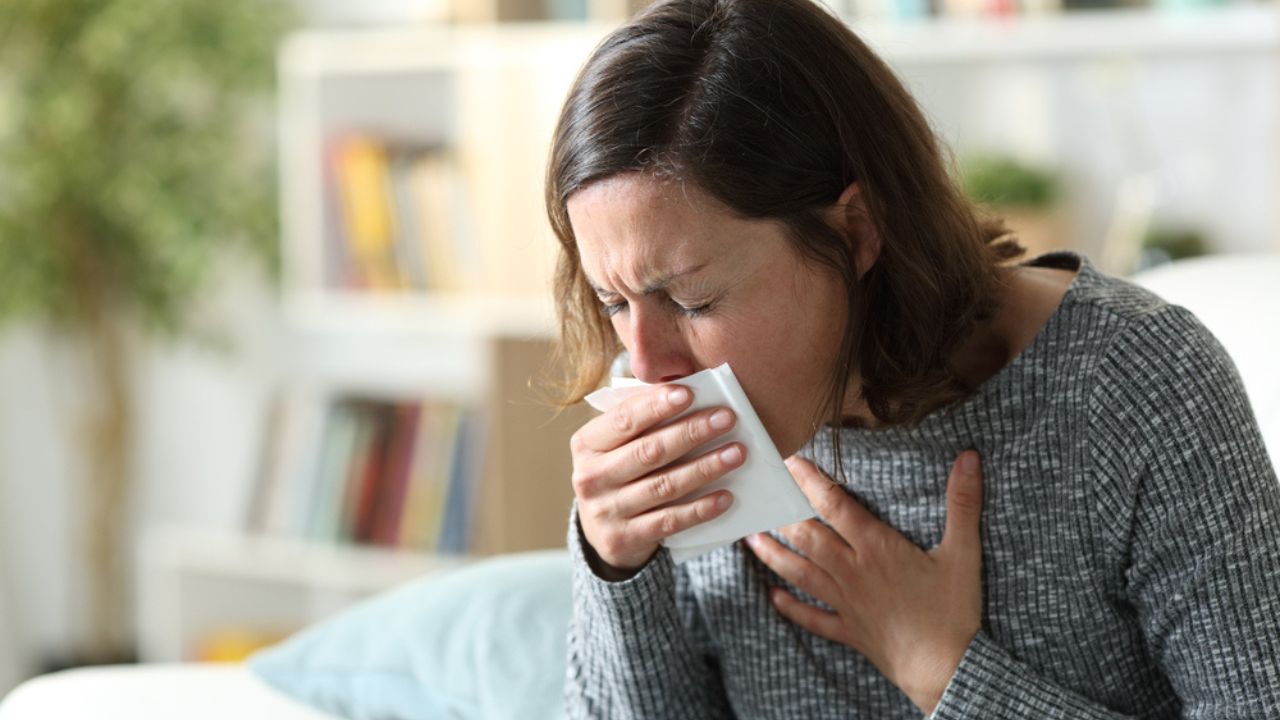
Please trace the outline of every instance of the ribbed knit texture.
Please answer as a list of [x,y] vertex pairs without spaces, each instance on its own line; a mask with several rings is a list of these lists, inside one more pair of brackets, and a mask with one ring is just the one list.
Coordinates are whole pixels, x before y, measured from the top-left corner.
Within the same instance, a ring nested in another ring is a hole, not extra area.
[[[938,720],[1057,718],[1280,718],[1280,489],[1233,363],[1193,315],[1121,280],[1101,274],[1080,256],[1058,253],[1037,258],[1036,264],[1080,269],[1062,302],[1030,347],[959,405],[933,414],[916,427],[841,431],[848,492],[922,548],[935,546],[944,534],[946,476],[957,454],[972,446],[982,454],[985,495],[982,521],[984,620],[932,717]],[[574,618],[569,632],[566,698],[570,718],[672,718],[920,718],[919,710],[856,651],[794,626],[770,607],[766,589],[777,584],[795,590],[753,556],[742,541],[676,568],[664,548],[637,576],[614,584],[597,578],[584,561],[575,508],[568,537],[574,560]],[[834,467],[832,446],[824,430],[802,453],[829,470]]]

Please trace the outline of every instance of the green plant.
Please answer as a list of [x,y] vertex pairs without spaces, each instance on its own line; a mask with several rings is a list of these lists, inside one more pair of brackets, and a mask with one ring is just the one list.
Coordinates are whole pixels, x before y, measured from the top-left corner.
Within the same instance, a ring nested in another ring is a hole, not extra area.
[[231,248],[247,249],[274,271],[275,207],[273,174],[251,120],[269,97],[275,43],[289,19],[289,9],[270,0],[3,0],[0,4],[0,324],[33,319],[83,342],[99,393],[87,436],[89,457],[87,543],[93,611],[90,654],[111,655],[121,643],[112,630],[124,624],[119,562],[132,418],[128,380],[128,327],[172,339],[188,334],[193,307],[218,260]]
[[1200,256],[1209,253],[1209,244],[1204,234],[1196,228],[1172,225],[1156,225],[1148,230],[1143,240],[1143,250],[1157,252],[1169,260],[1175,260]]
[[1060,190],[1058,178],[1052,171],[1024,163],[1012,157],[1000,155],[975,155],[961,164],[962,189],[973,200],[990,205],[1013,206],[1033,208],[1048,208],[1059,200]]

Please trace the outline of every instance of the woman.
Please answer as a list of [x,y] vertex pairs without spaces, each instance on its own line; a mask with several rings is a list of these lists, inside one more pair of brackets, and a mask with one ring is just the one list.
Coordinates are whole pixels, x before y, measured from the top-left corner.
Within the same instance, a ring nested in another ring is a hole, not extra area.
[[[585,424],[573,438],[575,502],[568,538],[576,563],[566,700],[572,717],[983,718],[1280,717],[1280,491],[1231,361],[1194,317],[1063,252],[1012,265],[1021,250],[1000,226],[980,219],[950,181],[937,143],[919,110],[892,73],[845,27],[809,0],[668,0],[607,37],[587,62],[564,105],[549,164],[547,205],[563,249],[557,279],[563,351],[573,367],[565,401],[573,403],[604,380],[611,357],[625,349],[634,375],[657,386]],[[733,501],[731,490],[683,499],[742,462],[746,448],[728,444],[681,465],[672,462],[728,430],[736,418],[722,407],[667,423],[691,402],[679,378],[728,361],[820,519],[760,535],[675,567],[662,538],[717,516]]]

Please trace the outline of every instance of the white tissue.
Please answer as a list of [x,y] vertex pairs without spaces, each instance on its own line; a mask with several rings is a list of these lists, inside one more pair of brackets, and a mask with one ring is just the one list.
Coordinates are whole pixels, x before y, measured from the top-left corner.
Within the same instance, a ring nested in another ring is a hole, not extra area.
[[[697,498],[723,488],[729,488],[735,498],[729,509],[715,519],[673,534],[664,541],[676,563],[681,563],[730,544],[752,533],[769,530],[813,517],[815,513],[792,477],[727,363],[717,367],[699,372],[674,382],[690,389],[694,397],[692,404],[680,417],[705,408],[727,406],[735,412],[738,421],[730,431],[699,447],[675,462],[681,462],[735,441],[746,447],[744,464],[682,499],[678,502]],[[606,411],[650,386],[633,378],[614,377],[609,388],[597,390],[586,397],[586,401],[597,410]]]

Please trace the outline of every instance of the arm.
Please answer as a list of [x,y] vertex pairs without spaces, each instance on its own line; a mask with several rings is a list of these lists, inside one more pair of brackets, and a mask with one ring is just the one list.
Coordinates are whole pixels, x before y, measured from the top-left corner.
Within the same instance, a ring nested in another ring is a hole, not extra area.
[[[1100,362],[1090,404],[1090,435],[1097,479],[1098,532],[1111,562],[1126,568],[1127,593],[1151,653],[1169,679],[1188,718],[1254,718],[1280,715],[1280,489],[1234,366],[1214,338],[1185,310],[1169,307],[1142,319],[1116,339]],[[1061,690],[1040,678],[980,633],[973,641],[933,716],[937,719],[1029,717],[1112,718],[1123,717]]]
[[687,718],[700,720],[732,717],[702,622],[682,570],[674,566],[667,551],[661,550],[642,569],[628,580],[617,582],[604,581],[593,572],[586,557],[593,551],[583,538],[578,522],[576,503],[571,514],[569,542],[574,567],[573,580],[574,609],[568,639],[568,665],[566,681],[566,706],[568,718]]

